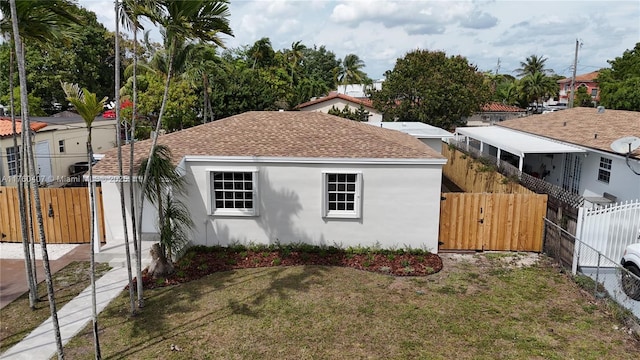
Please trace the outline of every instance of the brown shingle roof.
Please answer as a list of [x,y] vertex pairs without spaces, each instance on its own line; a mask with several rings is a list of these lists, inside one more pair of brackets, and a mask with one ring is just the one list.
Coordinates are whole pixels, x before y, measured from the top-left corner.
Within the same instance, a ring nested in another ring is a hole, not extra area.
[[373,104],[371,100],[367,99],[357,98],[335,92],[331,92],[328,96],[309,101],[298,105],[294,108],[301,109],[309,106],[327,101],[338,98],[347,101],[360,105],[368,107],[373,108]]
[[[12,123],[10,118],[0,118],[0,137],[9,136],[13,134],[13,130]],[[38,122],[34,122],[30,122],[30,126],[33,131],[37,131],[47,126],[47,123]],[[21,121],[16,119],[16,133],[21,135]]]
[[[569,143],[613,153],[610,144],[615,140],[627,136],[635,136],[640,137],[640,112],[607,109],[602,113],[598,113],[598,109],[580,107],[560,111],[504,121],[497,125],[546,137]],[[640,158],[640,149],[634,152],[634,157]]]
[[[410,135],[318,112],[266,112],[248,112],[176,132],[160,136],[157,143],[166,145],[171,149],[173,160],[176,165],[185,155],[196,155],[217,157],[238,156],[310,158],[364,158],[405,159],[442,159],[441,155]],[[105,157],[94,167],[94,175],[117,175],[117,149],[112,149],[105,152]],[[134,160],[136,168],[142,159],[147,157],[151,144],[151,140],[136,142]],[[124,173],[128,173],[129,147],[123,147]]]
[[485,112],[526,112],[526,110],[513,106],[495,102],[491,102],[482,106],[482,111]]

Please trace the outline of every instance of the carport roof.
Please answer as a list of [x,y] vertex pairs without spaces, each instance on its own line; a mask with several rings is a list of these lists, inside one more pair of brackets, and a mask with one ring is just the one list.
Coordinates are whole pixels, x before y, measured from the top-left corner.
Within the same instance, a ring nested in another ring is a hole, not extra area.
[[586,150],[526,133],[497,126],[489,126],[487,127],[460,127],[456,129],[456,133],[472,138],[522,157],[526,154],[539,153],[581,153],[586,152]]

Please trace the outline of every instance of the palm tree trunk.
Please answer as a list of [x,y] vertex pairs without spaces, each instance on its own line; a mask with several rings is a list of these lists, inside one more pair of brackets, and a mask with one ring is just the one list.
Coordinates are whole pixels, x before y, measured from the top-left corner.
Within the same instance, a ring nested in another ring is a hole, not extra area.
[[[129,172],[129,191],[130,199],[132,231],[134,247],[134,251],[136,258],[136,267],[137,287],[138,303],[143,303],[142,272],[142,266],[140,261],[141,257],[141,249],[138,245],[138,234],[137,227],[135,195],[134,190],[134,157],[135,135],[137,112],[137,63],[138,59],[137,54],[137,26],[134,26],[133,43],[133,50],[134,56],[133,61],[132,110],[130,145]],[[133,287],[132,283],[129,287]]]
[[116,16],[115,27],[115,81],[116,123],[117,135],[116,140],[117,144],[119,177],[119,188],[122,218],[124,235],[126,263],[128,275],[130,306],[130,314],[135,315],[135,303],[134,290],[132,286],[132,270],[130,253],[129,238],[127,224],[123,169],[122,150],[120,112],[120,39],[119,22],[120,0],[115,0],[115,7]]
[[[10,0],[9,4],[11,8],[11,21],[13,28],[13,38],[18,59],[18,75],[20,79],[20,101],[22,121],[23,126],[27,128],[26,135],[26,143],[21,146],[26,146],[29,162],[29,168],[32,174],[35,174],[35,163],[31,143],[31,127],[28,114],[29,106],[27,98],[27,73],[25,68],[24,51],[18,28],[18,17],[16,7],[16,0]],[[62,346],[62,338],[60,334],[60,325],[58,322],[58,312],[56,308],[56,301],[53,289],[53,280],[51,276],[51,269],[49,266],[49,256],[47,253],[47,246],[42,217],[42,209],[40,201],[40,196],[37,179],[34,175],[31,179],[33,182],[33,195],[36,205],[36,216],[38,220],[38,224],[40,239],[40,244],[42,247],[42,261],[44,265],[45,278],[47,285],[47,293],[49,297],[49,308],[54,329],[59,359],[64,359],[64,352]]]
[[[31,173],[35,175],[35,163],[33,155],[31,137],[30,122],[28,116],[28,104],[24,48],[19,33],[16,0],[10,0],[10,9],[15,49],[18,59],[18,68],[20,84],[21,113],[23,124],[27,129],[26,133],[28,160]],[[33,189],[33,194],[36,205],[36,214],[39,227],[39,231],[46,282],[51,315],[54,329],[58,356],[59,359],[64,359],[64,355],[56,307],[52,277],[46,245],[46,240],[43,223],[42,211],[37,180],[33,177],[34,188]]]
[[[37,300],[37,288],[32,266],[35,261],[33,257],[33,264],[29,248],[29,235],[27,227],[26,210],[25,203],[23,182],[21,177],[25,176],[21,165],[24,161],[24,157],[20,155],[17,139],[17,132],[13,91],[14,86],[13,82],[14,54],[13,49],[9,48],[10,56],[9,80],[10,98],[10,108],[12,127],[12,133],[13,143],[16,159],[16,169],[18,172],[19,179],[17,183],[17,189],[19,201],[19,211],[23,249],[24,250],[26,277],[29,290],[29,305],[32,310],[35,310],[35,304]],[[24,134],[24,123],[20,123],[23,128],[21,133]],[[20,161],[16,158],[20,156]]]
[[[162,118],[166,105],[167,101],[172,70],[175,44],[175,39],[170,43],[169,60],[167,74],[161,107],[148,157],[144,175],[142,180],[139,205],[140,207],[138,215],[138,246],[140,251],[138,253],[138,263],[141,264],[142,234],[142,219],[144,207],[144,202],[145,198],[144,191],[148,184],[152,158],[158,138],[162,120]],[[143,298],[141,297],[142,291],[142,278],[138,276],[139,302],[139,308],[144,306]]]
[[95,275],[95,226],[95,193],[92,175],[93,157],[92,144],[91,125],[88,126],[87,149],[87,154],[89,178],[88,181],[90,201],[90,271],[92,310],[94,349],[96,359],[101,359],[101,355],[99,341],[96,294]]

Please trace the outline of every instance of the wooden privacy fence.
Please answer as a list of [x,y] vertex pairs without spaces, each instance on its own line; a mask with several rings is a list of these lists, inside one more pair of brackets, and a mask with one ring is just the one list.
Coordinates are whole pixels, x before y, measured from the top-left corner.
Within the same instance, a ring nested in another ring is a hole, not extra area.
[[[40,188],[40,196],[43,219],[43,225],[47,243],[52,244],[90,243],[90,206],[88,189],[83,187],[75,188]],[[0,236],[2,242],[22,242],[22,235],[19,208],[19,201],[17,187],[0,187]],[[104,241],[104,215],[102,209],[102,198],[101,187],[96,187],[96,204],[99,228],[98,240]],[[35,203],[32,198],[32,213],[36,238],[38,242],[38,232],[35,214]]]
[[439,239],[442,243],[439,250],[491,250],[514,251],[542,251],[543,230],[547,204],[547,195],[530,194],[474,193],[442,193]]

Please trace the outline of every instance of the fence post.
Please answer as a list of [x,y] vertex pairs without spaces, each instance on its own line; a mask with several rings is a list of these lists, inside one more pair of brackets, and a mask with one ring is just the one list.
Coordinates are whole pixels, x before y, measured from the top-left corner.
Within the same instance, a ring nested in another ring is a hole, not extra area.
[[598,290],[599,278],[599,274],[601,259],[601,254],[598,250],[598,258],[596,272],[595,284],[594,291],[594,297],[597,298],[598,298]]

